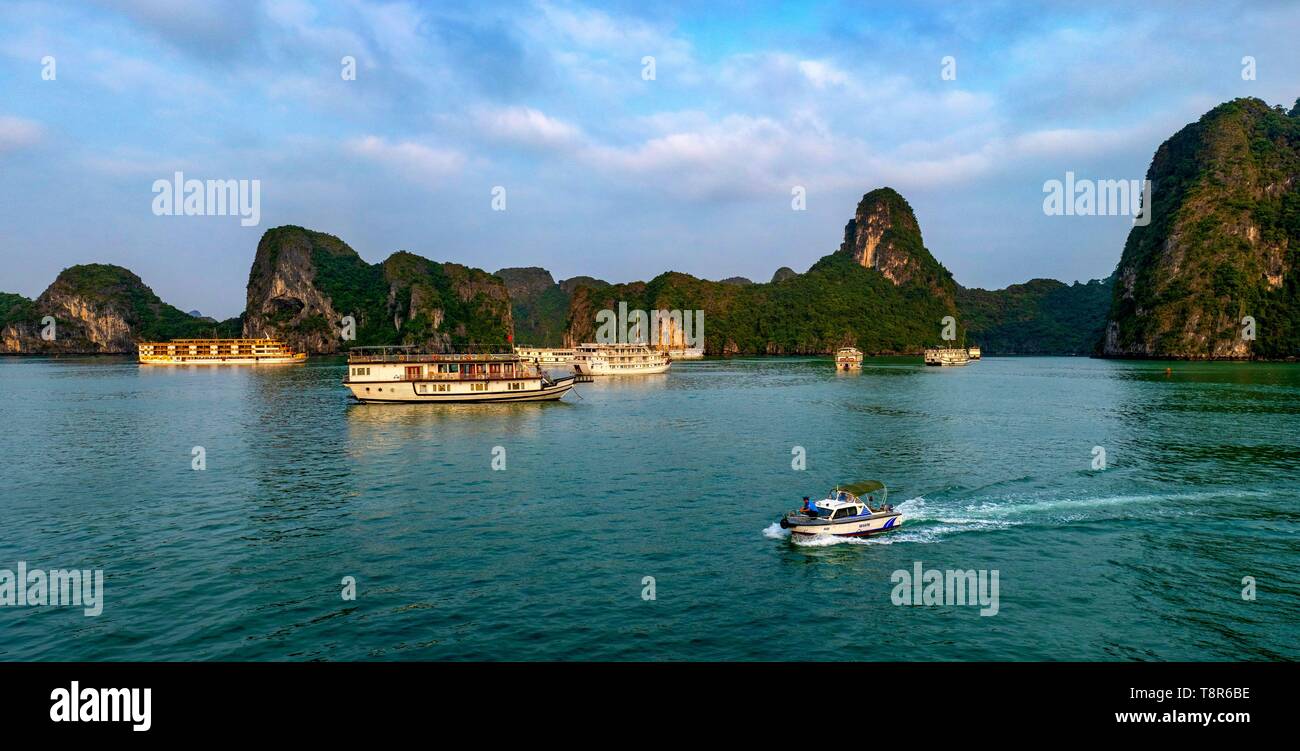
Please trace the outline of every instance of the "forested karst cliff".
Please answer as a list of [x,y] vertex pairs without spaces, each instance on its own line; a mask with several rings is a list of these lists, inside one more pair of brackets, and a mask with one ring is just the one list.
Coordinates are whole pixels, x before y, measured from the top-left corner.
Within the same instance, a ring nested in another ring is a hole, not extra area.
[[[1229,358],[1293,358],[1300,354],[1300,159],[1300,102],[1289,112],[1250,97],[1219,105],[1160,145],[1147,172],[1153,195],[1150,225],[1132,228],[1119,261],[1101,352],[1107,356],[1206,359]],[[1248,337],[1248,317],[1255,322],[1255,339]]]

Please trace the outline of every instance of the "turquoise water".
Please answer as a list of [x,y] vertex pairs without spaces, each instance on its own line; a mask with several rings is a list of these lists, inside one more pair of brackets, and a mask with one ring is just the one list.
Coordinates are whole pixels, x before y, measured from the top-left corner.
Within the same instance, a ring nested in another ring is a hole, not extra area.
[[[869,360],[861,374],[837,375],[825,359],[742,359],[679,363],[666,375],[583,384],[562,403],[479,406],[350,404],[341,385],[342,361],[263,369],[141,369],[130,359],[0,359],[4,515],[0,568],[102,568],[107,581],[103,615],[88,618],[74,608],[0,607],[0,658],[54,660],[558,659],[635,660],[1055,660],[1294,659],[1300,656],[1300,545],[1296,483],[1300,460],[1300,366],[1257,364],[1134,363],[1065,358],[989,358],[965,368],[927,369],[906,360]],[[906,524],[886,537],[828,545],[795,545],[773,523],[804,494],[818,497],[838,481],[885,479]],[[984,618],[976,606],[894,606],[892,571],[925,568],[998,571],[999,612]],[[357,579],[356,600],[340,598],[344,576]],[[206,470],[190,469],[194,446],[205,448]],[[806,450],[806,471],[790,467],[795,445]],[[1241,599],[1246,576],[1256,577],[1256,600]],[[1092,470],[1095,445],[1104,448],[1108,468]],[[504,448],[505,470],[491,469],[497,446]],[[654,600],[643,599],[644,577],[654,577]]]

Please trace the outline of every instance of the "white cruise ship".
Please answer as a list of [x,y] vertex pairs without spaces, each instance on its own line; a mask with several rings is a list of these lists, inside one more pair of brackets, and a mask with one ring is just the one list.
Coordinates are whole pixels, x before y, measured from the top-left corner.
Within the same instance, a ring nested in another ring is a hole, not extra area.
[[514,345],[514,352],[522,358],[531,360],[544,368],[554,366],[571,364],[575,356],[575,351],[570,348],[562,348],[542,347],[527,345]]
[[928,366],[963,366],[968,364],[970,360],[969,352],[964,348],[942,347],[938,348],[927,348],[924,352],[924,363]]
[[354,347],[349,351],[348,372],[343,382],[355,398],[363,402],[508,402],[557,400],[570,390],[576,381],[574,374],[553,378],[542,372],[537,363],[515,354],[509,346],[480,345],[463,348],[461,352],[433,352],[410,346]]
[[595,343],[583,343],[577,347],[573,361],[575,372],[580,375],[589,376],[614,376],[664,373],[671,367],[671,359],[666,353],[653,349],[646,344],[632,343],[601,344]]

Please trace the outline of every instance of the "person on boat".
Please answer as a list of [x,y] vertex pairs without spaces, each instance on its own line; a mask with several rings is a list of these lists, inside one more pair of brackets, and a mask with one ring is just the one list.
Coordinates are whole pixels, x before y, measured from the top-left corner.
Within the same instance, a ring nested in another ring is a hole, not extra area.
[[816,511],[811,505],[809,497],[805,496],[803,499],[803,505],[801,510],[805,515],[812,516],[816,516]]

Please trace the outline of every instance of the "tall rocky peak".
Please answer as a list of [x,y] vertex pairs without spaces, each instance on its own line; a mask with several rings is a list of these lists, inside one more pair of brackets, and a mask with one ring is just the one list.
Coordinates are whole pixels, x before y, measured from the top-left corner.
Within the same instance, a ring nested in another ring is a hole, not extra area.
[[[1221,104],[1159,146],[1146,175],[1152,185],[1151,222],[1131,229],[1115,274],[1116,281],[1101,350],[1107,356],[1202,358],[1294,357],[1300,353],[1300,134],[1300,118],[1251,97]],[[1255,321],[1255,339],[1247,335],[1246,316]]]
[[912,209],[906,200],[893,188],[883,187],[865,194],[859,203],[854,216],[845,226],[844,239],[839,252],[850,255],[858,265],[878,270],[896,286],[906,283],[919,273],[924,265],[936,263],[923,246],[918,222]]
[[[379,264],[369,264],[338,237],[293,226],[268,229],[259,243],[249,277],[244,327],[244,335],[280,338],[296,348],[315,353],[335,353],[352,346],[383,344],[415,344],[436,347],[468,343],[504,343],[511,335],[512,323],[508,292],[502,280],[483,271],[452,263],[441,263],[401,250]],[[347,341],[342,335],[347,315],[355,323],[355,338]]]
[[842,346],[856,346],[867,352],[882,354],[918,353],[926,346],[939,342],[943,317],[957,314],[956,285],[951,276],[922,245],[918,223],[909,205],[897,192],[886,188],[866,194],[846,230],[842,248],[820,259],[803,275],[783,268],[767,283],[738,283],[736,279],[709,282],[683,273],[667,272],[647,282],[577,287],[571,295],[565,340],[570,343],[589,341],[595,330],[595,314],[625,301],[629,309],[704,311],[704,348],[708,354],[826,354]]

